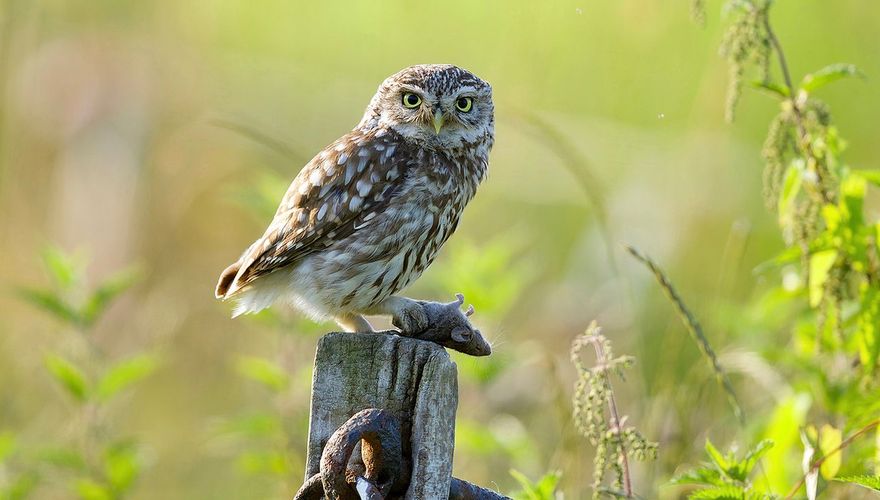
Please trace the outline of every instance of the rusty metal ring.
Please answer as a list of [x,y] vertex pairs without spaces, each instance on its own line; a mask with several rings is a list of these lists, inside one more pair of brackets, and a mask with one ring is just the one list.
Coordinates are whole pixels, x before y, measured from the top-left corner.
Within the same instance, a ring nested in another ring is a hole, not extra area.
[[[311,477],[296,494],[295,500],[308,500],[319,499],[324,496],[331,500],[361,500],[358,485],[370,498],[385,497],[400,480],[403,466],[402,446],[400,434],[400,424],[390,411],[378,409],[365,409],[354,415],[334,432],[326,443],[321,457],[320,472]],[[363,470],[356,470],[348,467],[351,456],[359,442],[361,446],[361,456],[364,466]]]
[[348,470],[348,463],[356,446],[361,442],[361,455],[365,468],[364,478],[375,485],[384,497],[390,492],[393,485],[398,481],[403,462],[400,426],[396,418],[388,410],[374,409],[366,409],[355,414],[332,435],[324,447],[321,459],[321,474],[325,495],[331,500],[360,500],[352,487],[357,483],[357,475]]

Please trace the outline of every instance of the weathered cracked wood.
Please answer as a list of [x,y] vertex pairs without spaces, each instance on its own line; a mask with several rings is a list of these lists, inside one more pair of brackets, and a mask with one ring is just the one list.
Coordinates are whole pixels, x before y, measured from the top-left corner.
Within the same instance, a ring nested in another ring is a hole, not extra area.
[[354,414],[366,408],[380,408],[390,411],[400,422],[404,455],[410,458],[412,479],[405,493],[392,491],[391,498],[420,499],[444,499],[449,497],[454,443],[454,425],[457,406],[457,370],[446,351],[442,347],[431,342],[406,338],[391,334],[329,333],[320,340],[317,349],[313,379],[306,480],[319,472],[322,451],[329,437]]

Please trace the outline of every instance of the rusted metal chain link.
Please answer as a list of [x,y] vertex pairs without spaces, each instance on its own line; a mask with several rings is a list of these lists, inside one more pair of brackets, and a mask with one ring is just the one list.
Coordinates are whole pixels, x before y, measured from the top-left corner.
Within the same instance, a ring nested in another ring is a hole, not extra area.
[[[321,458],[320,472],[309,478],[295,495],[294,500],[384,500],[401,494],[409,484],[409,468],[403,457],[399,422],[388,410],[366,409],[354,415],[334,432],[325,445]],[[501,500],[507,497],[456,478],[451,479],[449,500]],[[349,464],[351,457],[360,442],[362,465]]]

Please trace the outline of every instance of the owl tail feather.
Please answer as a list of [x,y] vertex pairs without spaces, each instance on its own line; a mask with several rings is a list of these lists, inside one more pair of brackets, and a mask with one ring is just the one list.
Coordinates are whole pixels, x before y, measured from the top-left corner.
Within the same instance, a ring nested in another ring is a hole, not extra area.
[[236,262],[228,267],[221,273],[215,292],[215,297],[219,299],[224,299],[236,291],[237,291],[237,287],[230,290],[231,287],[239,271],[241,266],[240,262]]

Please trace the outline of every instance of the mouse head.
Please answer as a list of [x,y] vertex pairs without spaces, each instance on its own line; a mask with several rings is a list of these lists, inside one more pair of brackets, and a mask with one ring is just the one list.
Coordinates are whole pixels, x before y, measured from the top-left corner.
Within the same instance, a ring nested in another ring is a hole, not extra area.
[[450,338],[443,343],[443,346],[473,356],[487,356],[491,354],[491,346],[484,338],[479,331],[467,326],[458,326],[451,331]]

